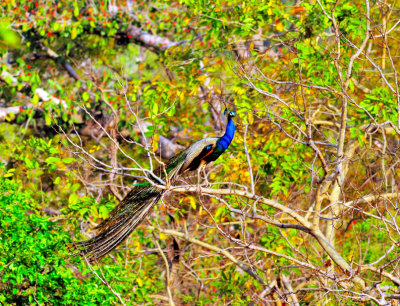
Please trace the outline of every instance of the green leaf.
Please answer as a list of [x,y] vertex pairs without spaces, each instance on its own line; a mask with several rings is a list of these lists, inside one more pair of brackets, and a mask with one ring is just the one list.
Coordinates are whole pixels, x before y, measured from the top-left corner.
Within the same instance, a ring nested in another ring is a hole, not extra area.
[[52,25],[52,27],[53,31],[57,32],[59,30],[60,26],[60,24],[58,22],[54,22]]
[[71,163],[75,161],[75,159],[71,157],[67,158],[62,159],[63,162],[67,164]]
[[21,43],[21,39],[19,35],[15,32],[9,29],[9,25],[5,23],[0,21],[0,47],[4,45],[5,45],[5,47],[19,48]]
[[37,105],[39,101],[39,99],[38,95],[35,94],[31,100],[31,102],[34,106],[38,106]]
[[80,184],[78,183],[76,183],[70,188],[70,192],[74,192],[78,190],[80,188]]
[[46,163],[50,164],[60,161],[60,158],[56,157],[49,157],[45,160],[46,162]]
[[45,118],[45,124],[48,126],[52,125],[52,121],[50,115],[46,113]]
[[69,205],[73,205],[79,202],[79,198],[77,194],[73,193],[69,195],[68,201]]
[[77,31],[75,27],[74,27],[71,32],[71,39],[75,39],[77,36]]
[[79,15],[79,8],[76,0],[74,3],[74,10],[73,12],[75,17],[78,17]]
[[90,97],[89,93],[85,91],[82,95],[82,98],[84,102],[88,101]]

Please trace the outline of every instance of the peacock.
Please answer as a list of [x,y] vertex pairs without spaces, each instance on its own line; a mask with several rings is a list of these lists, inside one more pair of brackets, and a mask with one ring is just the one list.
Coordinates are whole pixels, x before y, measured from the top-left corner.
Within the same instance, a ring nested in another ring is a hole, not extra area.
[[[155,184],[161,184],[158,179],[152,177],[153,185],[149,182],[142,183],[132,189],[111,213],[109,217],[96,227],[98,234],[91,239],[77,243],[76,248],[81,255],[93,262],[103,257],[125,240],[148,214],[153,206],[158,202],[165,190],[156,187]],[[235,126],[232,119],[235,115],[235,111],[230,111],[226,109],[223,114],[227,116],[227,124],[225,134],[221,137],[211,137],[205,138],[196,142],[189,147],[170,159],[166,164],[164,168],[161,167],[154,171],[156,175],[164,180],[168,180],[171,185],[177,178],[185,172],[204,169],[205,165],[216,160],[220,155],[226,151],[233,139],[235,132]]]

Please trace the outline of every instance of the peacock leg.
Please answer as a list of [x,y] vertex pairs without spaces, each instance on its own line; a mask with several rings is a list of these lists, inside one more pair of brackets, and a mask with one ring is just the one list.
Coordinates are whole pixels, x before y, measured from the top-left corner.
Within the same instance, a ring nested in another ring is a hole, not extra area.
[[197,188],[199,193],[201,193],[200,182],[200,172],[202,167],[200,164],[200,166],[197,170],[197,180],[198,178],[197,184]]
[[202,171],[204,176],[205,182],[207,186],[211,184],[209,182],[207,176],[207,175],[205,171],[206,166],[205,165],[202,167]]

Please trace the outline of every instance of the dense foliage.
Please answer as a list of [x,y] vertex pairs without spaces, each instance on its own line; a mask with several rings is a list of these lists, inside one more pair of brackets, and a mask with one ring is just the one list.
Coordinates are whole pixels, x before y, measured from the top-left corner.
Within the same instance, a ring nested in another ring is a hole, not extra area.
[[[400,108],[397,67],[398,43],[398,4],[363,1],[207,1],[44,1],[4,0],[0,8],[0,303],[9,304],[184,304],[238,304],[323,303],[332,305],[364,302],[384,305],[399,298],[397,288],[400,284],[398,247],[400,236],[398,211]],[[209,184],[204,180],[197,187],[197,174],[190,174],[177,181],[143,224],[118,248],[96,265],[90,265],[82,258],[69,255],[74,242],[92,237],[98,225],[132,187],[149,179],[151,172],[181,149],[206,136],[222,134],[225,126],[222,112],[226,107],[236,110],[237,133],[229,149],[207,171]]]
[[86,280],[90,271],[76,259],[68,263],[69,256],[66,246],[70,241],[70,233],[56,222],[37,212],[39,204],[31,200],[31,191],[22,191],[22,186],[7,178],[1,178],[0,187],[1,237],[2,247],[0,251],[1,263],[1,274],[2,280],[0,300],[5,304],[43,304],[47,303],[58,304],[81,303],[95,305],[103,301],[109,303],[113,298],[109,296],[107,290],[101,286],[100,282],[95,280],[90,282]]

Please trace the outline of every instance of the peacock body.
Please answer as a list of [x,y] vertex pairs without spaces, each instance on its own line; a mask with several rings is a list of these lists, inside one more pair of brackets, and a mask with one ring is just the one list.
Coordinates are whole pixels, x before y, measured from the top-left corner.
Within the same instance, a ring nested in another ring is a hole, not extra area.
[[[85,256],[92,261],[102,258],[127,238],[142,220],[147,216],[151,209],[159,200],[165,191],[154,186],[149,181],[133,188],[117,206],[111,213],[109,217],[105,220],[96,228],[99,233],[91,239],[77,243],[76,247],[79,251],[81,255]],[[211,137],[200,140],[170,159],[164,168],[158,168],[154,173],[165,180],[165,172],[169,181],[172,185],[178,177],[188,171],[198,170],[207,164],[216,160],[220,155],[224,153],[229,146],[235,134],[235,126],[232,118],[236,114],[232,111],[226,111],[227,115],[227,124],[225,134],[221,137]],[[155,184],[159,184],[159,180],[153,179]]]

